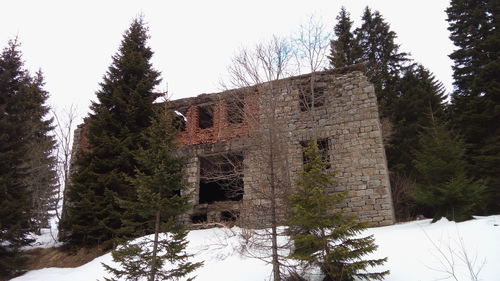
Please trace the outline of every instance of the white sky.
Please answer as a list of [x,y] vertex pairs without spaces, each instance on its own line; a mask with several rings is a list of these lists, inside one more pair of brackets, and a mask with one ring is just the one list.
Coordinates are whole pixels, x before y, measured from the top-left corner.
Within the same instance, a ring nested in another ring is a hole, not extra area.
[[413,58],[431,70],[450,92],[452,80],[451,60],[447,57],[454,48],[448,37],[445,9],[449,4],[449,0],[339,0],[279,1],[265,0],[239,1],[235,0],[199,1],[122,1],[117,0],[95,1],[52,1],[0,0],[0,48],[4,49],[8,40],[18,36],[22,45],[21,49],[27,68],[34,72],[41,67],[46,79],[46,88],[50,93],[49,103],[57,109],[74,104],[78,106],[81,115],[86,115],[90,101],[96,99],[95,92],[111,62],[111,56],[116,53],[124,32],[137,14],[143,13],[149,25],[151,38],[149,42],[154,52],[153,66],[162,73],[163,81],[160,89],[168,89],[173,99],[220,91],[219,82],[226,72],[231,57],[243,46],[251,46],[274,35],[290,35],[313,14],[321,18],[325,24],[333,30],[335,19],[342,5],[346,7],[355,23],[355,27],[359,26],[361,13],[366,5],[381,12],[398,36],[397,41],[401,46],[401,51],[410,52]]

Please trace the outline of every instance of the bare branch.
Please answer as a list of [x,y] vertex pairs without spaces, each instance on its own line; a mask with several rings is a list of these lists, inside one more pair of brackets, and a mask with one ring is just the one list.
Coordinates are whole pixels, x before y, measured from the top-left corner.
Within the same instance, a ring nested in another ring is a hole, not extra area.
[[326,68],[328,64],[327,57],[327,53],[329,50],[329,46],[331,37],[331,33],[327,27],[316,16],[311,15],[308,22],[305,24],[300,26],[293,40],[296,60],[299,70],[299,71],[314,72],[320,71]]
[[55,134],[57,142],[57,149],[56,154],[57,160],[58,188],[57,203],[54,207],[57,219],[60,220],[61,216],[59,212],[59,203],[63,197],[65,188],[69,182],[71,159],[72,155],[73,133],[78,115],[77,107],[73,104],[68,108],[64,109],[59,113],[53,110],[52,112],[55,122]]
[[458,241],[453,242],[450,236],[445,240],[448,242],[443,242],[443,239],[440,239],[441,243],[437,244],[427,233],[423,228],[422,230],[426,237],[433,247],[437,254],[433,254],[436,258],[440,265],[440,267],[432,267],[426,266],[433,271],[444,273],[444,277],[438,280],[444,280],[452,278],[453,280],[458,281],[460,276],[457,270],[461,265],[464,265],[471,281],[478,281],[480,273],[486,263],[486,259],[483,259],[481,263],[477,264],[478,257],[476,252],[472,257],[466,248],[463,238],[457,230]]

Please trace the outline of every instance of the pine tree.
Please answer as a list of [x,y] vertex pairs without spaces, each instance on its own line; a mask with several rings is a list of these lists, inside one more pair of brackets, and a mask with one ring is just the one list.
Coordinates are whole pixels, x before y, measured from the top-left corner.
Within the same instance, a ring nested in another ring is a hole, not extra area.
[[72,245],[83,246],[91,246],[100,245],[106,248],[112,247],[118,238],[132,235],[131,231],[123,232],[122,224],[123,210],[117,201],[122,200],[134,201],[137,195],[135,189],[127,179],[135,176],[136,161],[133,155],[144,142],[141,134],[150,124],[153,114],[153,103],[158,96],[153,90],[160,82],[160,73],[152,68],[150,61],[153,53],[146,44],[149,37],[143,18],[135,18],[130,27],[125,33],[118,52],[113,58],[113,62],[100,85],[101,89],[97,92],[98,102],[94,102],[91,107],[93,112],[88,119],[87,150],[78,152],[77,163],[78,170],[73,176],[73,183],[67,192],[68,200],[67,209],[61,223],[62,233],[62,240]]
[[365,229],[365,225],[357,221],[355,217],[346,215],[340,210],[334,210],[344,199],[344,193],[329,194],[328,190],[334,186],[334,173],[323,170],[326,166],[317,147],[316,142],[312,141],[304,153],[307,160],[297,182],[298,190],[291,198],[292,213],[289,220],[290,233],[295,246],[290,257],[303,262],[309,266],[318,266],[326,276],[324,280],[334,281],[350,281],[356,278],[367,280],[381,280],[390,272],[386,271],[373,273],[365,272],[368,267],[383,264],[388,258],[367,260],[362,257],[373,252],[377,249],[373,236],[363,237],[356,236]]
[[485,187],[480,182],[474,181],[466,177],[466,170],[467,164],[464,159],[465,151],[463,142],[459,137],[454,135],[444,124],[437,122],[431,113],[431,119],[432,125],[423,132],[420,138],[420,150],[415,152],[415,167],[418,173],[417,187],[414,197],[418,203],[430,209],[433,215],[433,222],[443,217],[456,221],[463,221],[471,218],[473,212],[477,210],[481,203]]
[[330,47],[330,54],[328,57],[330,61],[330,66],[333,68],[338,68],[343,67],[354,64],[360,61],[361,50],[355,39],[352,31],[351,31],[353,22],[351,21],[349,12],[343,6],[338,16],[336,17],[337,23],[334,28],[334,33],[336,40],[331,40]]
[[463,135],[467,147],[466,159],[471,166],[470,175],[477,179],[484,179],[488,187],[489,213],[495,213],[500,212],[500,153],[500,94],[500,41],[500,20],[498,16],[500,12],[500,2],[493,0],[452,0],[447,10],[449,26],[450,38],[457,48],[449,57],[454,60],[453,73],[455,89],[451,97],[451,104],[450,109],[453,128]]
[[[140,241],[128,242],[112,253],[114,261],[120,263],[122,269],[116,269],[104,264],[106,269],[117,278],[125,277],[125,280],[136,280],[141,277],[146,278],[150,281],[159,280],[175,280],[186,275],[202,265],[202,263],[192,263],[187,260],[192,256],[185,253],[187,231],[178,221],[179,217],[187,211],[190,207],[186,190],[186,184],[183,180],[183,161],[174,155],[176,133],[173,127],[174,113],[166,110],[159,112],[149,128],[144,132],[146,145],[137,152],[136,157],[140,168],[136,178],[132,179],[132,183],[138,189],[138,202],[121,201],[129,212],[141,217],[141,222],[152,226],[154,230],[154,237],[152,241],[148,238],[141,238]],[[174,267],[163,268],[165,262],[170,262]]]
[[0,276],[8,276],[19,272],[20,255],[19,248],[32,242],[28,235],[32,231],[36,232],[47,223],[49,210],[54,202],[55,182],[54,160],[51,155],[54,148],[54,141],[50,133],[52,129],[51,120],[45,118],[49,108],[45,105],[48,93],[42,89],[43,85],[43,77],[40,71],[33,77],[23,66],[22,55],[19,49],[20,45],[17,39],[9,41],[8,45],[0,55],[0,194],[0,259]]
[[367,62],[367,75],[370,81],[374,84],[375,90],[379,104],[380,111],[383,116],[390,116],[393,102],[396,97],[397,90],[395,88],[395,84],[400,75],[401,70],[409,59],[407,54],[399,51],[399,45],[395,43],[396,33],[390,29],[390,25],[386,23],[381,14],[377,11],[372,12],[367,6],[363,14],[361,27],[357,28],[354,33],[362,53],[361,60]]

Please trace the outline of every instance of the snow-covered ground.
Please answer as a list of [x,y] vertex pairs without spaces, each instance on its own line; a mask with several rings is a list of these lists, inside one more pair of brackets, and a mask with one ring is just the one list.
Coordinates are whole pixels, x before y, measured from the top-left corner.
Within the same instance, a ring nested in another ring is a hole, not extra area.
[[50,226],[50,228],[45,228],[41,229],[41,235],[37,235],[33,234],[30,238],[32,238],[36,240],[29,246],[24,247],[25,251],[26,250],[34,248],[44,248],[57,247],[62,245],[63,244],[57,241],[58,231],[58,226],[57,228],[58,221],[56,217],[54,215],[49,222]]
[[[490,281],[500,281],[500,215],[484,217],[477,217],[473,220],[460,223],[449,222],[445,218],[433,224],[428,220],[417,221],[384,227],[368,229],[363,235],[374,234],[379,250],[371,256],[378,258],[388,256],[388,261],[380,270],[390,269],[390,274],[385,281],[464,280],[475,280],[470,277],[470,271],[479,272],[477,280]],[[240,255],[237,250],[238,237],[233,235],[236,230],[230,231],[226,229],[217,228],[213,229],[191,231],[188,237],[190,242],[188,251],[195,254],[195,261],[204,260],[204,266],[196,271],[197,281],[254,281],[269,280],[271,270],[271,266],[260,260],[248,258]],[[12,280],[21,281],[77,281],[102,280],[106,273],[100,263],[113,264],[111,254],[106,254],[82,266],[75,268],[48,268],[32,271]],[[452,277],[451,272],[455,273],[455,278]],[[468,269],[467,260],[471,269]]]

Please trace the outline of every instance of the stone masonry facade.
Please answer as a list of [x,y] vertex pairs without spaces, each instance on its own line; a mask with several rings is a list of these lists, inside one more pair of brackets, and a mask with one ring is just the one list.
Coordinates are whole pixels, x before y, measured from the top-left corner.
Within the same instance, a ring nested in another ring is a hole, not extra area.
[[[265,222],[268,216],[268,201],[261,192],[269,187],[272,166],[281,194],[290,194],[294,189],[298,174],[302,170],[304,161],[304,144],[311,140],[316,139],[325,159],[329,164],[328,169],[336,171],[336,185],[331,187],[329,193],[346,191],[346,200],[340,207],[345,213],[355,215],[372,226],[381,226],[393,224],[395,220],[380,121],[374,88],[357,66],[336,70],[332,70],[273,81],[260,85],[212,94],[203,94],[196,97],[171,101],[168,105],[182,115],[183,125],[179,139],[180,147],[178,152],[186,159],[185,171],[194,208],[184,217],[185,222],[195,223],[231,221],[239,217],[253,218],[247,221],[250,226],[258,226]],[[79,143],[85,147],[84,137],[79,137],[74,149],[78,149]],[[273,149],[274,158],[269,158],[269,148]],[[223,164],[206,164],[214,159]],[[209,174],[210,169],[217,169],[220,173]],[[277,209],[286,207],[282,199]],[[230,182],[231,188],[223,187]]]
[[[253,87],[214,94],[204,94],[197,97],[172,101],[172,106],[184,115],[186,123],[180,138],[182,154],[187,158],[186,177],[192,189],[194,209],[190,214],[192,222],[216,222],[231,219],[231,214],[255,218],[251,224],[259,225],[266,217],[264,206],[267,202],[257,191],[268,186],[269,166],[262,150],[266,149],[264,138],[270,126],[275,129],[275,138],[272,142],[277,145],[275,152],[280,154],[272,161],[278,162],[277,166],[286,170],[275,169],[282,187],[293,190],[298,173],[302,168],[304,143],[315,138],[325,153],[325,158],[336,172],[336,186],[332,187],[330,192],[346,191],[346,202],[340,206],[347,214],[352,214],[374,226],[388,225],[395,223],[387,166],[377,105],[373,86],[358,68],[348,68],[341,71],[328,71],[284,79]],[[220,198],[204,199],[206,193],[212,191],[213,185],[203,185],[203,158],[226,154],[234,152],[241,156],[242,168],[241,195],[235,199]],[[229,102],[237,94],[242,102],[239,109],[244,113],[241,122],[229,122]],[[304,107],[307,97],[304,93],[320,93],[316,99],[322,99],[312,110]],[[273,124],[269,123],[269,107],[272,103]],[[208,128],[199,118],[212,118]],[[213,114],[207,117],[200,112],[207,109]]]

